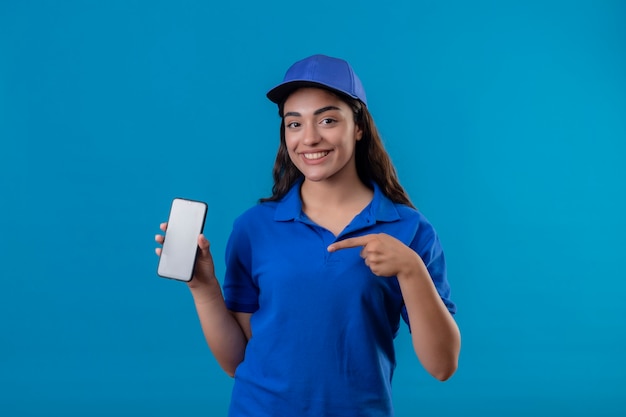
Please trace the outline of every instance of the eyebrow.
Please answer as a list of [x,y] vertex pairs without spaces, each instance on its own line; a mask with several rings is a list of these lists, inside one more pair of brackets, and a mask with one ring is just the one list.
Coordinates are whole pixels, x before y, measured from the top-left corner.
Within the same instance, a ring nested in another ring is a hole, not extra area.
[[[331,110],[341,110],[339,107],[335,106],[326,106],[315,111],[313,115],[318,115]],[[285,113],[283,117],[293,116],[294,117],[299,117],[303,116],[300,113],[296,112],[287,112],[289,113]]]

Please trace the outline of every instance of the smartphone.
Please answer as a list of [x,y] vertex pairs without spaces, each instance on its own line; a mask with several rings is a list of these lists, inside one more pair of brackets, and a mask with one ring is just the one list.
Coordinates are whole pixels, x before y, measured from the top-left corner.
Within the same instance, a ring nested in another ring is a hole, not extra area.
[[203,231],[207,210],[207,204],[203,202],[181,198],[175,198],[172,202],[170,211],[161,254],[158,265],[157,274],[161,277],[189,282],[192,278],[198,250],[197,238]]

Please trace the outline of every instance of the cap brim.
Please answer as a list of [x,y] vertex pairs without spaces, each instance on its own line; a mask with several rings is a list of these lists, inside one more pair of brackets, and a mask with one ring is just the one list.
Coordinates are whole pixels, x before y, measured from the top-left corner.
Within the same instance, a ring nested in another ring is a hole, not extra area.
[[353,97],[352,95],[345,92],[329,86],[322,83],[305,80],[293,80],[280,84],[269,91],[266,95],[268,99],[277,104],[282,104],[292,92],[300,88],[310,87],[321,88],[331,91],[353,98],[358,99],[358,97]]

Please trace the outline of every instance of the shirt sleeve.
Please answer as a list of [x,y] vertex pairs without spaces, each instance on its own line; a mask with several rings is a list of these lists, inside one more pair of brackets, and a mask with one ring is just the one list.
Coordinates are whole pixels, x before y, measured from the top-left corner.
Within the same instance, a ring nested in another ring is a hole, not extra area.
[[255,312],[259,307],[258,299],[259,295],[259,289],[254,281],[252,271],[252,257],[250,240],[245,227],[239,218],[235,223],[227,244],[225,255],[226,271],[223,285],[224,297],[227,308],[232,311],[250,313]]
[[[451,299],[451,289],[447,278],[447,274],[445,258],[441,243],[432,225],[423,217],[420,221],[418,229],[413,241],[410,246],[414,250],[419,254],[424,263],[427,268],[438,293],[448,310],[452,315],[456,315],[456,305]],[[406,323],[409,323],[406,307],[402,308],[402,316]]]

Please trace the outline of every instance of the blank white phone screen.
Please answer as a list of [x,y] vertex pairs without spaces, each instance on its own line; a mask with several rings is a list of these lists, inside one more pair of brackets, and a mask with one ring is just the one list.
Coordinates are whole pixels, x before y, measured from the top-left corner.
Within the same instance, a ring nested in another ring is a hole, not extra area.
[[197,239],[203,228],[207,208],[206,203],[178,198],[173,200],[170,212],[169,219],[157,272],[159,276],[185,281],[191,281],[198,247]]

